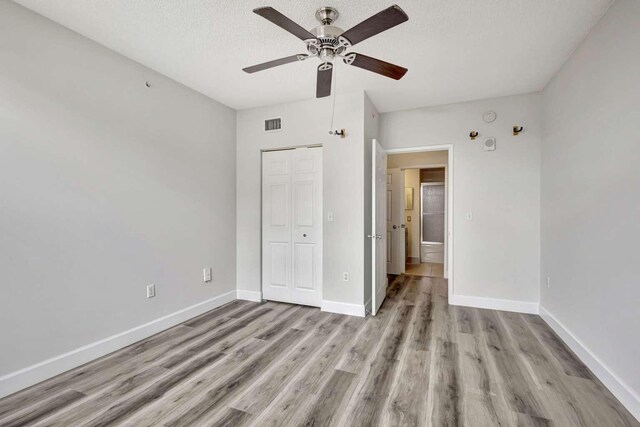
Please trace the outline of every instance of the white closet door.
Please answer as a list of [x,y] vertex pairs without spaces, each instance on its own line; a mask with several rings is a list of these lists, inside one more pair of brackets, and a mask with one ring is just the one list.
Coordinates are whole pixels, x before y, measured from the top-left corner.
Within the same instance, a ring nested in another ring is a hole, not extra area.
[[262,186],[262,284],[264,299],[316,306],[320,306],[322,292],[322,148],[303,148],[301,149],[267,152],[263,153]]
[[262,290],[264,299],[282,301],[289,301],[291,297],[292,272],[291,267],[291,245],[292,229],[291,218],[292,212],[291,189],[291,170],[292,150],[263,152],[262,181]]
[[292,152],[293,229],[292,243],[292,302],[306,305],[319,306],[322,298],[322,152],[322,148],[301,148]]

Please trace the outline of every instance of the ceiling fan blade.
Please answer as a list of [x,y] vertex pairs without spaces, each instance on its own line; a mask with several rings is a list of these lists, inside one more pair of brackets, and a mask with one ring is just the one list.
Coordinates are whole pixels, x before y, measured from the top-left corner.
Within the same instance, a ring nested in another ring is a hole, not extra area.
[[409,19],[407,14],[397,5],[393,5],[360,23],[343,33],[339,38],[340,42],[352,46],[362,41],[402,23]]
[[304,54],[298,54],[270,61],[252,66],[244,68],[242,69],[247,73],[253,73],[281,65],[287,64],[292,62],[301,61],[307,59],[308,55]]
[[303,40],[315,39],[316,37],[311,33],[278,11],[271,7],[261,7],[253,10],[253,12],[261,16]]
[[345,56],[344,61],[345,64],[350,65],[374,72],[393,79],[398,80],[404,76],[408,70],[406,68],[358,53],[350,53]]
[[320,98],[329,96],[331,94],[332,74],[333,65],[329,63],[325,63],[318,66],[317,81],[316,98]]

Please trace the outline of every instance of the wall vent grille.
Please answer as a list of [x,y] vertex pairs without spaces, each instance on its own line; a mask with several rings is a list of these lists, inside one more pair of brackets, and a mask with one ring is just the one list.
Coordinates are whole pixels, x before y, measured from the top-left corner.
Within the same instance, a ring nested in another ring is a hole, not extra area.
[[276,118],[265,119],[264,124],[264,130],[265,132],[269,132],[278,131],[282,129],[282,117],[278,117]]

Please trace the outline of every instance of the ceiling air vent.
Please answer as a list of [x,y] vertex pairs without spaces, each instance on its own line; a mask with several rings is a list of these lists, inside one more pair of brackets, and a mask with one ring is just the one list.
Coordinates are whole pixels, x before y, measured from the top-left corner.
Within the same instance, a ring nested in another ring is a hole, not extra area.
[[278,118],[274,118],[266,119],[264,122],[264,130],[265,132],[269,132],[278,131],[282,129],[282,121],[281,117],[276,117]]

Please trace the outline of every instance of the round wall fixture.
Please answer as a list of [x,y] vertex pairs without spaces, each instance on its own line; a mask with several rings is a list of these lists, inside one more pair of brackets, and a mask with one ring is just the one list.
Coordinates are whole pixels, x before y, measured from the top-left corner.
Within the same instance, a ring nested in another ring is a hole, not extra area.
[[497,116],[495,112],[493,111],[488,111],[483,114],[483,120],[487,123],[489,123],[494,122]]
[[494,151],[496,148],[496,139],[492,137],[485,139],[483,146],[484,150],[485,151]]

